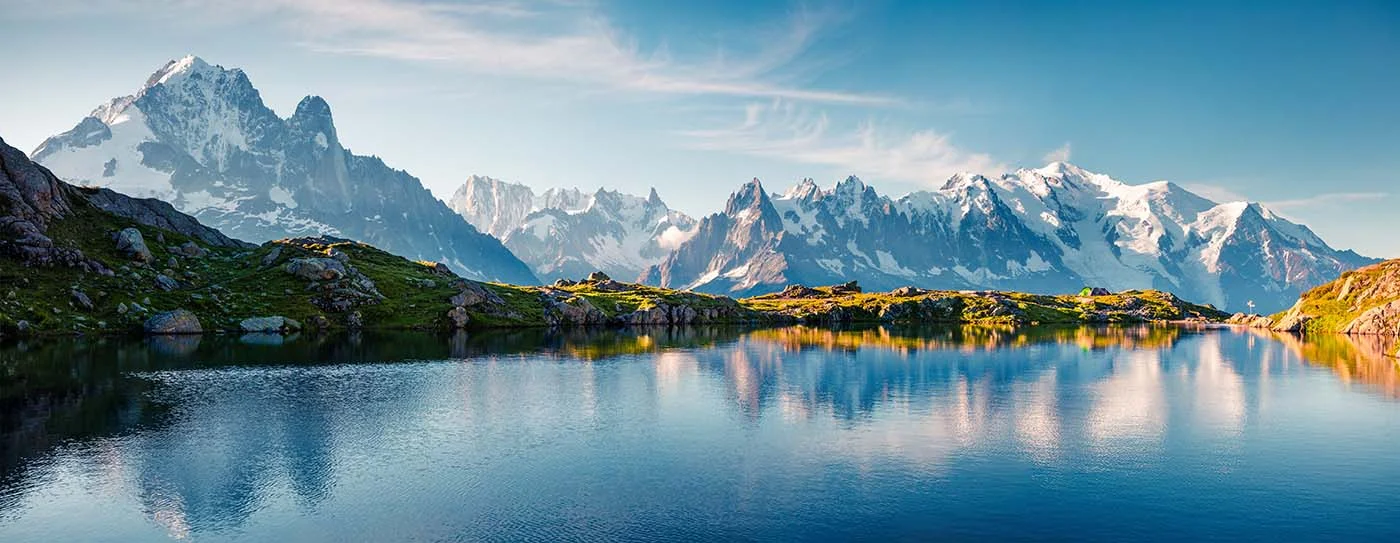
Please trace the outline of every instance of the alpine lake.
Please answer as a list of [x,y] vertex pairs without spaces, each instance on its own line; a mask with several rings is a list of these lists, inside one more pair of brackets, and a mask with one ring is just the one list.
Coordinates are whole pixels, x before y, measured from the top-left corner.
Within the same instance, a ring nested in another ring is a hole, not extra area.
[[1076,540],[1080,541],[1313,540],[1400,541],[1400,374],[1390,346],[1344,336],[1308,338],[1218,326],[865,328],[799,328],[668,328],[582,331],[512,330],[449,335],[399,332],[282,336],[96,337],[7,340],[0,351],[0,541],[579,541]]

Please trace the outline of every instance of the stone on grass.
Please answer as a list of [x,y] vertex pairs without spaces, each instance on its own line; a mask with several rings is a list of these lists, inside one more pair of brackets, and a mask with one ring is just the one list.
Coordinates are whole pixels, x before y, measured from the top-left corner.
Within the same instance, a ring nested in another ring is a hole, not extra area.
[[203,332],[200,322],[195,314],[187,310],[177,309],[156,314],[147,320],[144,325],[145,333],[153,335],[189,334],[199,334]]

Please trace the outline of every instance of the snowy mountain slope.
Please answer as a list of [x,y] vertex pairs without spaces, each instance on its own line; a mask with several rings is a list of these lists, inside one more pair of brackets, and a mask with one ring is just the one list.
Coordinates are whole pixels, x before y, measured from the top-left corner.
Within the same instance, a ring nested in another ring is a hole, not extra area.
[[725,211],[702,219],[698,234],[647,274],[647,279],[660,285],[739,294],[776,291],[788,283],[823,284],[858,279],[867,287],[885,289],[908,284],[932,288],[990,288],[1065,293],[1089,284],[1113,289],[1160,288],[1190,299],[1233,310],[1242,309],[1252,299],[1262,311],[1284,308],[1301,292],[1350,268],[1374,262],[1349,251],[1334,250],[1304,226],[1287,221],[1255,203],[1217,204],[1167,181],[1132,185],[1063,162],[1036,169],[1023,169],[992,179],[976,175],[956,175],[937,190],[916,192],[897,199],[886,198],[854,177],[825,190],[806,179],[780,195],[767,195],[755,179],[735,193]]
[[660,262],[675,248],[695,234],[695,221],[682,213],[669,209],[653,189],[647,198],[600,189],[591,194],[575,189],[550,189],[536,196],[529,187],[473,175],[454,194],[447,204],[478,228],[502,239],[507,247],[528,264],[540,278],[578,278],[598,269],[614,277],[629,280],[637,277],[647,268]]
[[285,120],[267,107],[243,71],[212,65],[192,56],[172,61],[154,73],[136,93],[103,103],[71,130],[45,140],[32,154],[33,159],[72,183],[108,188],[131,196],[159,198],[234,237],[259,242],[280,237],[327,234],[360,240],[409,258],[444,262],[468,277],[526,283],[537,282],[531,271],[496,240],[465,223],[408,173],[388,167],[378,157],[354,155],[339,142],[328,103],[316,96],[305,97]]

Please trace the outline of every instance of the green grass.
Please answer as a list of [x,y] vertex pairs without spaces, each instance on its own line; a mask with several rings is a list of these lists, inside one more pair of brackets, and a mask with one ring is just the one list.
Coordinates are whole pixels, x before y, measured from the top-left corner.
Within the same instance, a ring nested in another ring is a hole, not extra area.
[[[942,300],[956,308],[952,313],[934,321],[987,324],[1078,323],[1090,321],[1092,316],[1102,313],[1108,322],[1168,321],[1196,317],[1221,320],[1226,314],[1207,307],[1183,302],[1166,293],[1158,291],[1133,291],[1107,296],[1085,297],[1074,295],[1041,295],[1013,292],[998,293],[1014,311],[998,310],[1003,304],[995,296],[955,291],[931,291],[917,296],[901,297],[886,293],[868,293],[831,295],[829,289],[820,289],[825,297],[787,299],[769,295],[740,300],[741,305],[759,311],[781,313],[803,318],[843,311],[853,321],[878,321],[887,309],[902,304],[916,304],[924,300]],[[916,316],[916,320],[929,321],[927,312]],[[1145,317],[1138,317],[1134,312],[1144,313]]]

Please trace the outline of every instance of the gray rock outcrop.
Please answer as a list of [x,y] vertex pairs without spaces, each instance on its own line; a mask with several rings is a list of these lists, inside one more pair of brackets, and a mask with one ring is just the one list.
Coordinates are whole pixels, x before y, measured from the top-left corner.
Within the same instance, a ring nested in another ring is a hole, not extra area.
[[201,323],[195,314],[187,310],[177,308],[177,310],[162,312],[152,316],[145,322],[143,327],[145,332],[152,335],[197,334],[203,333]]

